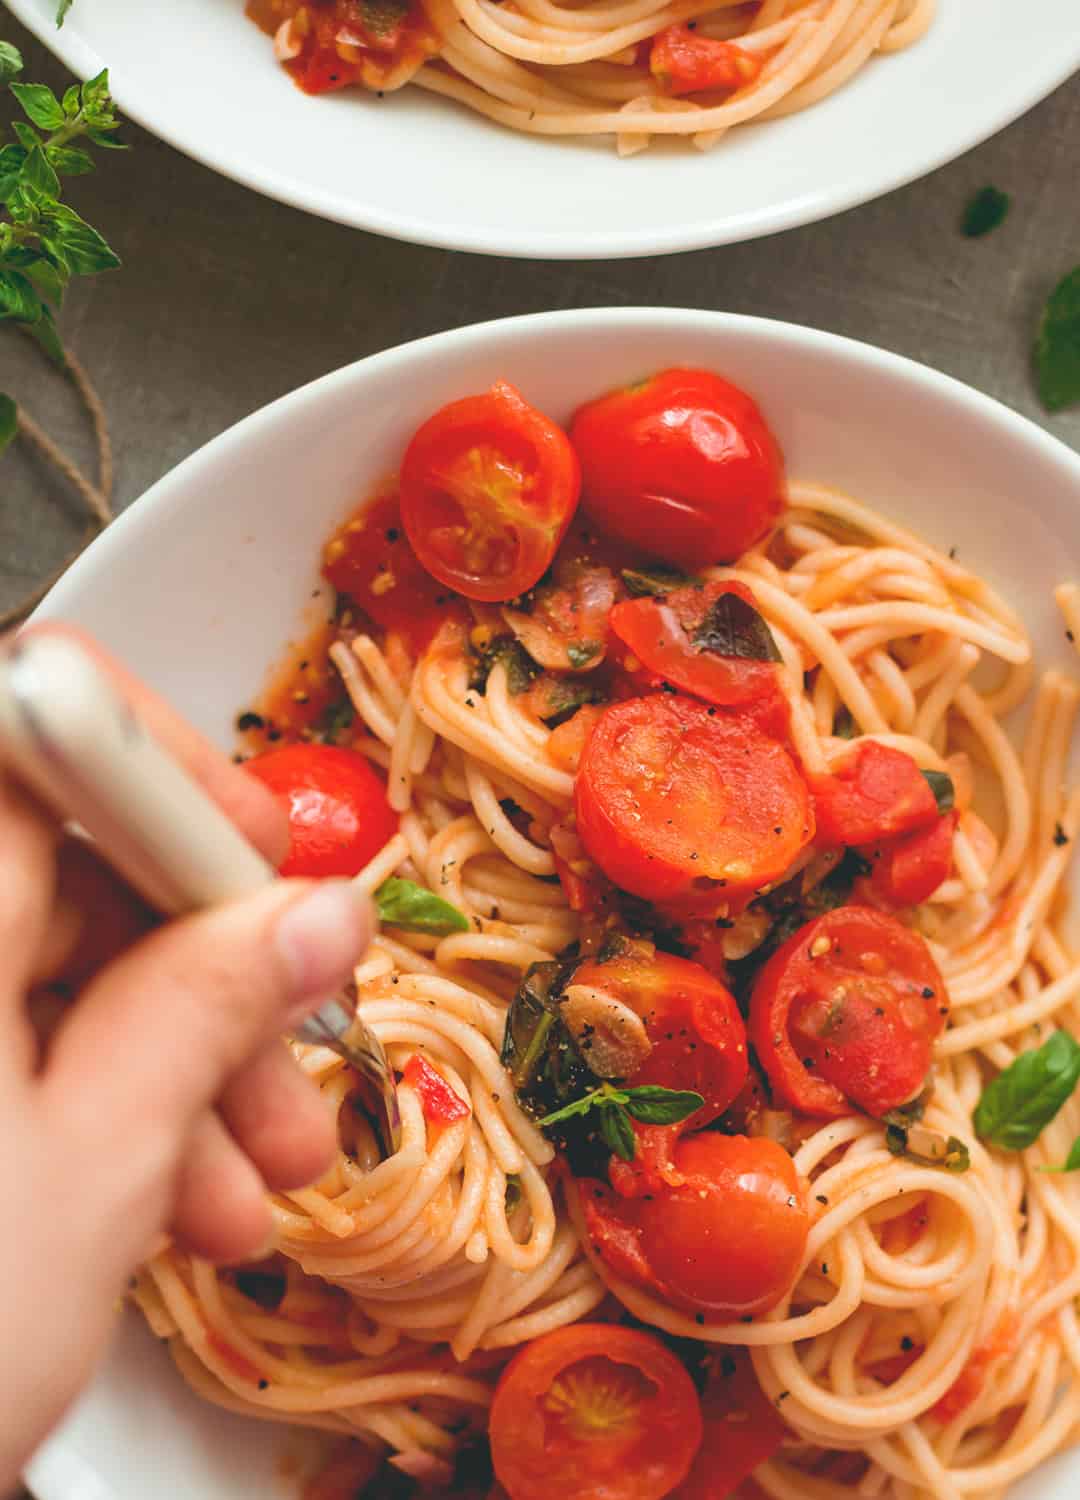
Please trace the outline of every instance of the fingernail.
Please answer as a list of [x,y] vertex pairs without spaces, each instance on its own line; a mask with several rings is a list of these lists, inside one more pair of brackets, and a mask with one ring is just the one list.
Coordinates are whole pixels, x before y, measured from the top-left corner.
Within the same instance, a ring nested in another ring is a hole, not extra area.
[[350,881],[325,881],[287,907],[277,922],[274,940],[292,981],[288,1017],[290,1021],[309,1013],[351,977],[352,970],[371,939],[373,925],[370,898],[355,891]]

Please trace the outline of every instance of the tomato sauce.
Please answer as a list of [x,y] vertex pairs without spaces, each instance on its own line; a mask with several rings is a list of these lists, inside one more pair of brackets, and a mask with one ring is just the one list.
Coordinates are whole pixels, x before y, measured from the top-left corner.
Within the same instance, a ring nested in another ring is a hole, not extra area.
[[247,0],[246,13],[264,32],[275,36],[286,21],[291,23],[280,57],[286,70],[305,93],[319,94],[359,84],[376,91],[391,90],[406,82],[424,61],[438,52],[438,38],[428,22],[420,0]]

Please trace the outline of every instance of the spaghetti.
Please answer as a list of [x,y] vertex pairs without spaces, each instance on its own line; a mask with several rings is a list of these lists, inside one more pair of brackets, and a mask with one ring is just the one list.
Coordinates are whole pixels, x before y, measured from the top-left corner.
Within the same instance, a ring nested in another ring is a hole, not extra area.
[[[478,692],[463,634],[444,630],[417,661],[370,633],[342,628],[328,655],[358,715],[351,743],[384,772],[401,828],[357,878],[371,891],[394,872],[428,886],[469,916],[471,930],[440,938],[384,930],[355,973],[360,1011],[401,1073],[420,1052],[468,1108],[449,1123],[433,1122],[404,1074],[402,1150],[381,1162],[341,1058],[320,1048],[295,1049],[340,1121],[342,1150],[334,1169],[314,1188],[274,1197],[279,1255],[247,1280],[167,1248],[140,1274],[136,1300],[196,1391],[246,1415],[325,1429],[388,1448],[404,1471],[448,1482],[464,1434],[483,1429],[495,1373],[515,1347],[579,1320],[625,1309],[642,1323],[708,1349],[747,1349],[760,1387],[786,1423],[787,1438],[754,1478],[772,1500],[999,1498],[1038,1463],[1076,1439],[1080,1418],[1080,1182],[1044,1169],[1062,1163],[1080,1129],[1080,1099],[1071,1098],[1027,1150],[997,1152],[976,1139],[971,1121],[987,1079],[1054,1031],[1080,1027],[1080,974],[1062,927],[1065,877],[1080,824],[1080,791],[1064,789],[1080,689],[1056,669],[1034,679],[1029,642],[1017,617],[980,577],[857,501],[817,484],[795,483],[777,530],[712,577],[748,585],[779,649],[793,745],[806,771],[824,773],[869,742],[896,748],[953,780],[957,807],[951,872],[913,918],[949,988],[950,1023],[937,1039],[925,1131],[965,1142],[971,1170],[959,1174],[889,1150],[881,1121],[855,1112],[828,1121],[800,1119],[789,1146],[806,1190],[811,1226],[796,1280],[771,1310],[756,1318],[705,1321],[614,1272],[584,1230],[580,1197],[555,1165],[552,1143],[519,1103],[499,1056],[509,1003],[523,974],[578,938],[581,920],[552,879],[575,778],[500,659]],[[1003,729],[1003,717],[1031,697],[1031,716],[1020,750]],[[272,1305],[260,1306],[259,1277],[278,1281]]]
[[320,92],[358,82],[381,92],[412,82],[510,128],[544,136],[613,136],[623,157],[643,150],[654,136],[688,136],[699,149],[710,149],[736,125],[788,115],[818,103],[853,78],[873,56],[897,51],[921,39],[932,22],[935,0],[681,0],[513,0],[345,0],[249,0],[249,13],[275,36],[276,53],[307,91]]

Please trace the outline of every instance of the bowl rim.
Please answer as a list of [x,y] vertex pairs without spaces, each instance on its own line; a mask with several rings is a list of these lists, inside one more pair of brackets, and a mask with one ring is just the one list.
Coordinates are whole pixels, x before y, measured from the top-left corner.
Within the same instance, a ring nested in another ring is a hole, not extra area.
[[[934,172],[1010,125],[1080,70],[1080,31],[1078,27],[1072,45],[1047,51],[1036,66],[1014,70],[985,113],[947,139],[939,149],[930,149],[875,182],[864,169],[838,185],[807,189],[777,205],[735,215],[720,215],[690,227],[656,225],[630,230],[540,234],[508,228],[446,229],[430,219],[352,202],[257,161],[230,156],[229,150],[187,143],[167,120],[158,120],[153,91],[131,91],[123,74],[112,79],[114,99],[124,115],[182,153],[232,181],[274,200],[340,224],[411,243],[445,249],[526,259],[619,259],[685,252],[752,240],[820,221],[874,200]],[[4,0],[15,17],[75,74],[86,80],[106,66],[94,49],[74,33],[71,21],[62,29],[53,25],[37,0]]]
[[438,358],[442,351],[479,348],[491,337],[573,329],[583,339],[661,323],[669,330],[730,332],[782,346],[789,344],[879,376],[900,380],[995,426],[1051,463],[1080,490],[1080,453],[1025,415],[960,380],[910,358],[846,336],[787,321],[750,315],[690,308],[638,306],[556,310],[488,320],[425,336],[363,357],[300,386],[247,415],[189,454],[131,503],[76,560],[36,609],[33,617],[62,614],[69,594],[82,592],[84,580],[108,568],[112,558],[143,530],[152,527],[161,513],[183,503],[202,472],[211,473],[220,462],[258,442],[263,431],[319,403],[324,393],[341,385],[406,372],[411,364]]

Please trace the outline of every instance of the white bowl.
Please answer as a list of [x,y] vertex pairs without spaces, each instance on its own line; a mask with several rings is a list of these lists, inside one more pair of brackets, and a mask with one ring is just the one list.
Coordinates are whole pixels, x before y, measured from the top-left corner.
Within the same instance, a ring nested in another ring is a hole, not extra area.
[[[711,313],[638,309],[554,313],[465,328],[380,354],[321,379],[245,420],[183,463],[110,527],[52,591],[41,612],[89,628],[222,745],[229,746],[233,719],[311,607],[321,541],[396,464],[417,422],[445,401],[507,376],[543,409],[562,419],[584,398],[669,363],[703,364],[721,372],[757,395],[784,449],[790,473],[845,488],[947,548],[987,576],[1025,615],[1042,662],[1068,664],[1071,655],[1051,595],[1054,584],[1080,572],[1080,457],[1013,412],[937,373],[857,343],[792,325]],[[33,1464],[29,1480],[40,1500],[236,1500],[292,1494],[279,1475],[282,1430],[226,1416],[189,1395],[165,1354],[131,1313],[97,1383]],[[1047,1468],[1016,1491],[1016,1500],[1047,1500],[1080,1491],[1079,1454]]]
[[691,147],[660,147],[620,162],[609,140],[573,141],[527,137],[501,128],[415,88],[379,100],[354,90],[317,99],[302,95],[276,65],[269,42],[243,15],[243,0],[77,0],[60,32],[53,24],[57,0],[5,0],[10,10],[82,77],[108,64],[121,110],[196,159],[260,192],[343,223],[422,243],[495,254],[549,258],[618,257],[678,251],[749,239],[826,217],[887,192],[942,165],[1012,121],[1080,67],[1080,30],[1075,0],[943,0],[928,36],[905,52],[875,60],[831,99],[791,118],[740,129],[705,157]]

